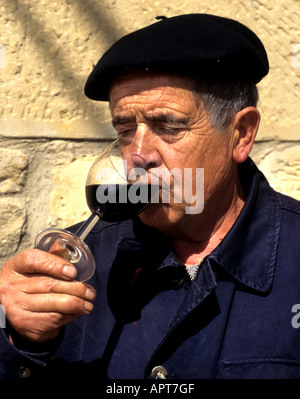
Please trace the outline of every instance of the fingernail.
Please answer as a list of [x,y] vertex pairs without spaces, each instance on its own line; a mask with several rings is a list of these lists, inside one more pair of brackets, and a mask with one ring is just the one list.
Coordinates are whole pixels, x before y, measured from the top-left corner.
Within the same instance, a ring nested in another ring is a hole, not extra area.
[[89,312],[91,312],[93,308],[93,304],[90,302],[85,302],[85,310]]
[[96,296],[96,292],[93,288],[89,288],[86,290],[85,297],[88,300],[94,300]]
[[65,265],[67,266],[64,266],[62,271],[65,277],[72,279],[74,279],[76,277],[77,271],[75,267],[73,266]]

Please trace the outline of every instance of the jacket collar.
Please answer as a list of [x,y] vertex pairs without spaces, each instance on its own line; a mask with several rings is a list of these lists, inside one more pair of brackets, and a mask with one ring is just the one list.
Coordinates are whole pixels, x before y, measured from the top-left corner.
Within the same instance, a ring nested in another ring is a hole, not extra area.
[[268,292],[272,285],[274,274],[279,237],[280,227],[280,205],[278,195],[269,185],[265,177],[257,168],[251,159],[249,159],[239,167],[240,179],[244,187],[247,197],[245,204],[238,218],[219,246],[210,254],[210,259],[212,259],[225,269],[227,273],[244,285],[264,293]]
[[[250,158],[245,163],[239,166],[240,177],[246,197],[245,205],[235,223],[219,245],[207,258],[209,264],[216,263],[221,267],[231,276],[242,284],[252,289],[265,293],[269,291],[272,285],[275,267],[280,228],[280,205],[278,195],[269,185],[264,175],[260,172]],[[137,219],[121,223],[118,239],[119,250],[127,252],[138,250],[142,247],[149,247],[151,254],[156,253],[159,259],[164,259],[160,264],[160,268],[171,265],[175,266],[179,264],[174,255],[170,250],[170,239],[162,235],[153,228],[144,225]],[[196,285],[199,278],[195,278]]]

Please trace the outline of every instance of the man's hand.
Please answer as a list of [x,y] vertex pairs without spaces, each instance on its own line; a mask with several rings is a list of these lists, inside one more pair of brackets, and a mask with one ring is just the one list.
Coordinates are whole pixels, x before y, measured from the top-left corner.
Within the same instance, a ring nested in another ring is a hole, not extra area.
[[89,314],[92,310],[93,306],[91,302],[96,296],[95,290],[87,284],[75,281],[76,271],[75,267],[65,260],[55,255],[35,249],[29,249],[21,252],[3,265],[0,276],[0,302],[4,307],[8,321],[13,328],[22,338],[39,343],[45,342],[57,336],[61,327],[75,319],[80,315]]

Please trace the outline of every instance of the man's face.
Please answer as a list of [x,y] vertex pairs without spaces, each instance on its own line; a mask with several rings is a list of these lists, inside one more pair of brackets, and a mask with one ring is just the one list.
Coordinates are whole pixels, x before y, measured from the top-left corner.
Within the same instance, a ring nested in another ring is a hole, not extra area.
[[129,167],[141,167],[156,173],[166,168],[169,172],[174,168],[179,168],[183,177],[185,169],[193,170],[192,184],[194,195],[196,187],[196,168],[204,168],[204,210],[199,214],[187,214],[186,209],[187,205],[184,201],[180,203],[172,202],[172,192],[170,203],[150,203],[140,215],[140,219],[146,224],[153,226],[165,233],[176,236],[190,228],[197,225],[201,228],[215,208],[221,208],[222,198],[232,188],[233,166],[232,156],[233,136],[230,128],[222,132],[214,130],[211,126],[207,115],[202,106],[196,100],[191,81],[184,77],[154,74],[146,72],[128,74],[116,80],[111,87],[110,98],[110,104],[113,124],[117,131],[120,141],[121,149]]

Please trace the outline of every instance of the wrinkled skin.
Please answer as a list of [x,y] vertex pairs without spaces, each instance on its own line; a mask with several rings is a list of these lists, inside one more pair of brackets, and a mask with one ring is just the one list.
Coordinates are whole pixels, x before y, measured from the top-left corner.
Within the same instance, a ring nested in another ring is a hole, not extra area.
[[[156,75],[149,72],[127,74],[114,82],[110,94],[110,101],[113,124],[117,130],[122,150],[130,167],[145,167],[154,172],[163,168],[171,169],[180,168],[184,176],[183,168],[204,168],[204,210],[198,214],[186,214],[186,203],[151,204],[139,215],[142,221],[173,237],[177,247],[183,247],[192,255],[196,248],[198,256],[202,251],[202,257],[216,246],[234,223],[244,204],[244,198],[237,171],[237,164],[245,161],[252,147],[259,123],[259,114],[255,107],[248,107],[237,114],[230,125],[223,131],[215,131],[212,127],[206,112],[196,99],[192,87],[192,82],[180,76]],[[186,254],[178,253],[179,260],[186,261]],[[196,181],[192,183],[195,191]]]

